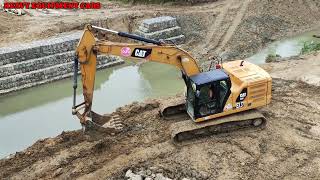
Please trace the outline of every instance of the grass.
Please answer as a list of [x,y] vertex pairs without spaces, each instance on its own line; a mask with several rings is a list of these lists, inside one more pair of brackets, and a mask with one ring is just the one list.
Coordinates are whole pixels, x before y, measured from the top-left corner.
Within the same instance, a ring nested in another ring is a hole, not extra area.
[[304,45],[302,49],[301,50],[301,54],[306,54],[311,52],[318,51],[320,50],[320,43],[316,43],[312,41],[310,42],[304,42]]
[[281,56],[277,54],[268,54],[268,55],[265,60],[266,63],[267,61],[267,63],[276,61],[278,58],[281,58]]

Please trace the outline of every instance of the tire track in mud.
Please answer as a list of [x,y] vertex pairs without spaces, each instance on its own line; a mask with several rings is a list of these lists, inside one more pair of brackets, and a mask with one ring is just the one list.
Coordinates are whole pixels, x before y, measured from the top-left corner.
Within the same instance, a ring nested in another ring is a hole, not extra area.
[[312,12],[312,13],[317,14],[319,13],[319,9],[316,5],[312,0],[304,0],[304,1],[308,7]]
[[244,0],[242,4],[240,9],[233,20],[232,24],[227,31],[222,40],[223,41],[219,41],[219,43],[217,47],[216,48],[216,52],[218,53],[222,52],[221,51],[227,43],[231,38],[235,32],[237,28],[241,22],[247,10],[248,6],[252,1],[253,0]]
[[[222,23],[229,9],[233,3],[232,2],[234,1],[228,1],[221,9],[219,14],[212,25],[208,28],[209,32],[208,32],[206,40],[203,44],[200,49],[210,49],[209,47],[213,46],[213,47],[217,46],[218,42],[218,41],[221,37],[217,34]],[[213,43],[213,45],[209,46],[210,43]],[[207,47],[209,48],[206,48]]]
[[196,49],[198,49],[202,50],[202,54],[206,54],[210,51],[214,51],[216,55],[220,53],[236,31],[247,11],[247,9],[252,0],[246,0],[241,2],[241,4],[236,8],[239,8],[235,16],[231,17],[231,22],[229,26],[227,27],[225,31],[220,32],[223,25],[222,23],[226,21],[227,16],[228,12],[232,10],[232,6],[239,2],[230,1],[225,4],[220,10],[220,12],[215,21],[208,29],[210,30],[207,35],[206,41],[201,45]]

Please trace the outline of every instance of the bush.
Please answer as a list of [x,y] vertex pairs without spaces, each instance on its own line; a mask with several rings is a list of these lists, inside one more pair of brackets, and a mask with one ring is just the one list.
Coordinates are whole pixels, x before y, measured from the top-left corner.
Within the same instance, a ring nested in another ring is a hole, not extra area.
[[266,63],[274,62],[278,59],[282,57],[281,56],[277,54],[268,54],[268,55],[265,60]]
[[304,42],[304,45],[302,49],[301,50],[301,54],[304,54],[316,51],[319,51],[320,49],[320,43],[316,43],[312,41],[313,42]]

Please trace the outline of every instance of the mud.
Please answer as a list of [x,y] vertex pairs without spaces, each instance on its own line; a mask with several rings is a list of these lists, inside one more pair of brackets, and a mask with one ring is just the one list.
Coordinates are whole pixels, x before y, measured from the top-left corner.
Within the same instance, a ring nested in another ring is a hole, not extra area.
[[152,100],[142,103],[136,103],[117,109],[116,113],[120,115],[125,125],[125,131],[115,136],[94,132],[84,134],[80,131],[64,132],[57,137],[40,140],[24,151],[17,153],[8,159],[0,160],[0,178],[27,179],[49,178],[118,179],[124,179],[125,174],[128,169],[138,170],[154,167],[162,172],[167,177],[177,179],[187,178],[206,179],[286,179],[299,178],[315,179],[320,176],[319,167],[320,153],[320,111],[318,87],[297,81],[274,79],[273,84],[273,96],[271,105],[259,110],[267,117],[267,127],[263,130],[246,130],[196,139],[178,144],[173,144],[170,140],[170,134],[168,130],[173,121],[165,121],[159,117],[159,100]]

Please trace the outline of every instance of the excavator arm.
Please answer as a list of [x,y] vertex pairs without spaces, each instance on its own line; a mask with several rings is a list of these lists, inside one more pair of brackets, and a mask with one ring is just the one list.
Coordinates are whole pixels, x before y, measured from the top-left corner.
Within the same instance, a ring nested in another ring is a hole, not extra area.
[[[95,77],[96,73],[97,55],[98,53],[102,54],[119,56],[128,59],[145,59],[150,61],[172,65],[180,69],[184,75],[191,76],[200,73],[199,67],[195,59],[190,54],[174,45],[167,44],[162,42],[122,32],[118,32],[111,30],[89,25],[87,25],[79,42],[76,51],[76,56],[74,64],[74,91],[73,114],[77,116],[80,120],[81,124],[85,125],[90,118],[94,121],[93,116],[98,116],[97,114],[91,111],[93,97]],[[113,42],[102,40],[97,40],[94,35],[93,30],[95,29],[101,31],[106,31],[110,33],[116,34],[119,36],[149,43],[150,44],[132,44]],[[76,99],[77,77],[78,61],[80,64],[82,79],[84,102],[76,106]],[[84,107],[83,113],[78,112]],[[104,119],[100,117],[99,119]]]

